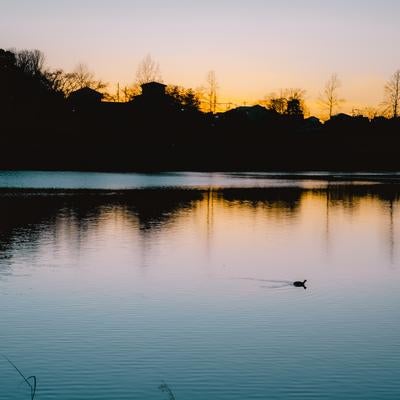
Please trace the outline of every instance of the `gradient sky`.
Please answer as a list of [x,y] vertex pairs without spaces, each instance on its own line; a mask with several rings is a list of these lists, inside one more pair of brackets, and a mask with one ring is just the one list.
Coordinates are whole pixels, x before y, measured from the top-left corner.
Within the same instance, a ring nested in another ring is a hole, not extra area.
[[382,100],[384,84],[394,71],[400,67],[400,53],[397,49],[400,38],[398,20],[400,13],[400,0],[338,0],[329,2],[325,0],[205,0],[199,1],[177,0],[0,0],[0,48],[38,48],[46,54],[47,66],[71,70],[82,61],[100,78],[114,85],[119,82],[123,85],[133,82],[138,63],[148,52],[159,62],[164,82],[195,88],[204,84],[207,71],[215,69],[220,87],[220,101],[253,102],[264,97],[268,93],[287,87],[300,87],[307,90],[307,100],[313,113],[318,113],[316,100],[330,74],[336,72],[342,81],[341,96],[347,100],[341,111],[350,111],[352,107],[377,106]]

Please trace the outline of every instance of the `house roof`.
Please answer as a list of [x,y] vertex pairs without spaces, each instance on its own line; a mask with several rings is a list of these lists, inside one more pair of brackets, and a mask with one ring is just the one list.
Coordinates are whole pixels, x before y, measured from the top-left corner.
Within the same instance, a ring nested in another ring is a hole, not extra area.
[[157,82],[154,81],[152,82],[143,83],[141,86],[143,89],[143,87],[147,88],[156,87],[162,88],[161,87],[165,88],[167,85]]
[[105,96],[103,94],[89,87],[84,87],[72,92],[71,92],[69,97],[80,96],[91,96],[101,99]]

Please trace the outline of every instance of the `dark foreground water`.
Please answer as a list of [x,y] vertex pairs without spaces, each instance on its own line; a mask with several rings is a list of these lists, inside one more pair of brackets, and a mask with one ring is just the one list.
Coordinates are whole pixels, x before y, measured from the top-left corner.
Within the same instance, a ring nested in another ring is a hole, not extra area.
[[[36,399],[86,400],[91,399],[169,399],[158,387],[165,382],[178,400],[309,399],[400,399],[400,225],[400,185],[393,176],[335,176],[327,174],[291,177],[256,174],[166,174],[162,175],[49,173],[0,173],[0,352],[10,358],[26,376],[35,375],[39,381]],[[29,389],[9,363],[0,357],[0,399],[30,399]],[[290,281],[308,279],[307,289],[292,287]]]

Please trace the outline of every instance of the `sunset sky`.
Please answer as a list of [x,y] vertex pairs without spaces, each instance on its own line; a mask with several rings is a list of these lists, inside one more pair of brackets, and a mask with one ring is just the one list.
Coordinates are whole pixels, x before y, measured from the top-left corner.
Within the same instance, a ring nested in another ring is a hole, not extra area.
[[164,82],[195,88],[204,84],[207,71],[215,69],[220,88],[220,102],[233,101],[241,104],[255,102],[271,92],[288,87],[299,87],[307,90],[307,101],[313,113],[320,113],[315,101],[332,72],[336,72],[342,81],[341,96],[347,100],[341,110],[349,112],[353,107],[378,106],[382,100],[384,83],[400,66],[400,53],[397,49],[400,38],[398,19],[400,12],[400,1],[396,0],[284,0],[277,1],[261,0],[204,0],[200,1],[166,0],[56,0],[0,0],[0,48],[37,48],[45,52],[48,67],[71,70],[80,62],[85,63],[100,78],[110,83],[112,91],[118,81],[122,85],[133,83],[138,62],[149,53],[159,62]]

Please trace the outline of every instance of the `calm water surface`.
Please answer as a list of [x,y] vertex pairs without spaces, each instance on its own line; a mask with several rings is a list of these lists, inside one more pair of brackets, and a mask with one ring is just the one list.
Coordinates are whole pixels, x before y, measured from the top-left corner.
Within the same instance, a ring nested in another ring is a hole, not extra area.
[[[0,352],[10,358],[26,376],[35,375],[38,379],[37,399],[87,400],[92,399],[169,399],[158,387],[165,382],[171,388],[177,400],[192,399],[400,399],[400,243],[400,184],[387,182],[389,176],[350,176],[308,175],[302,176],[251,174],[105,174],[2,172],[0,178]],[[0,399],[30,399],[29,390],[8,362],[0,359]],[[290,281],[308,279],[307,290],[291,286]]]

